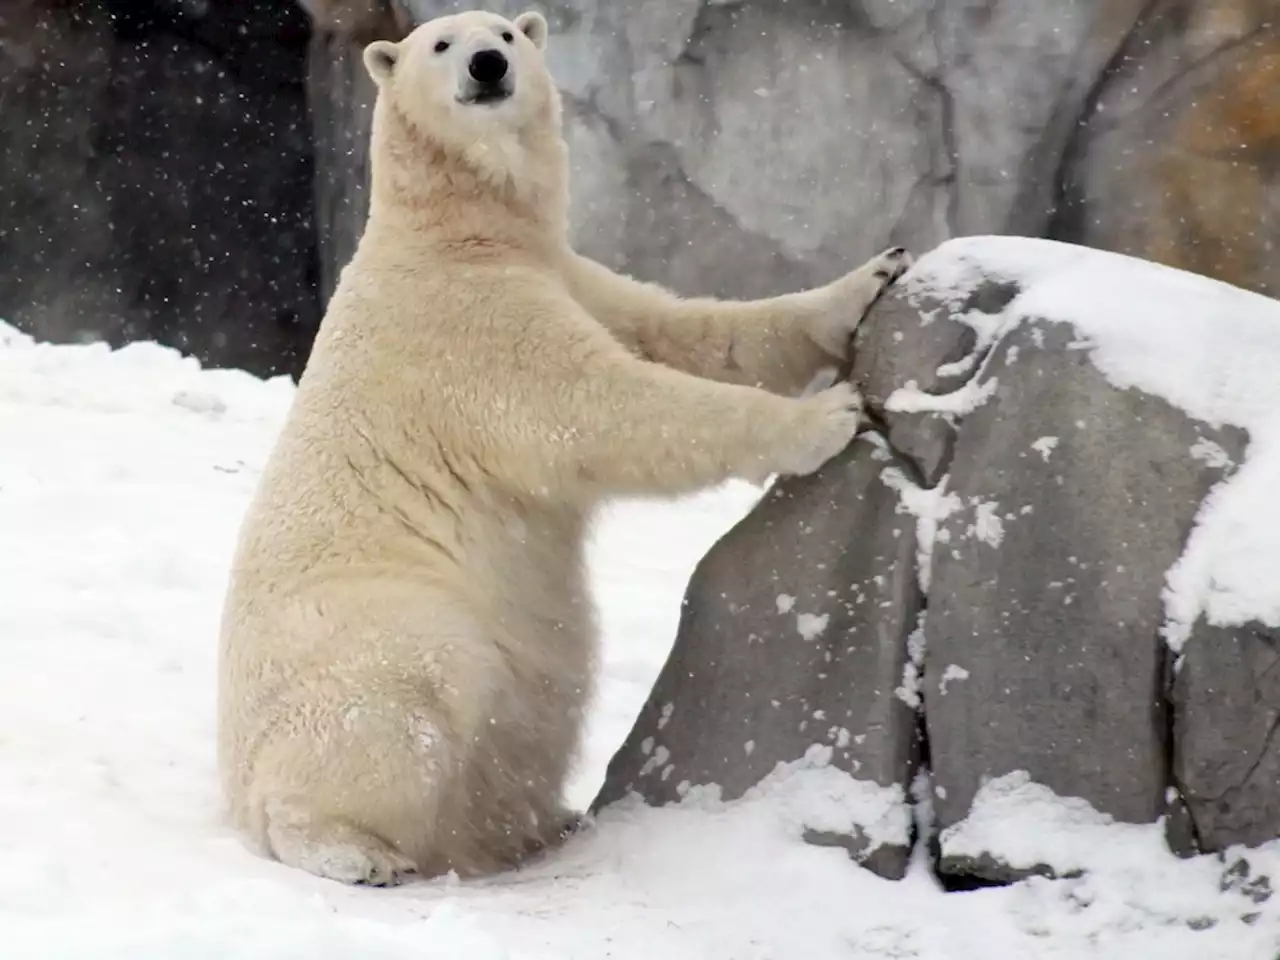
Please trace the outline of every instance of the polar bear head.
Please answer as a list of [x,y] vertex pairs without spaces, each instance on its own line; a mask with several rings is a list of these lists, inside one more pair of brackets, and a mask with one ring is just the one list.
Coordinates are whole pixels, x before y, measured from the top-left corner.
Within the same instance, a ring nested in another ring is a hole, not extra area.
[[[364,65],[379,88],[375,126],[402,128],[400,139],[416,140],[465,163],[485,181],[517,183],[539,178],[539,163],[560,164],[561,108],[559,95],[543,57],[549,28],[542,14],[529,11],[511,20],[489,12],[473,11],[437,18],[419,26],[400,42],[376,41],[364,48]],[[542,170],[543,179],[559,172]]]

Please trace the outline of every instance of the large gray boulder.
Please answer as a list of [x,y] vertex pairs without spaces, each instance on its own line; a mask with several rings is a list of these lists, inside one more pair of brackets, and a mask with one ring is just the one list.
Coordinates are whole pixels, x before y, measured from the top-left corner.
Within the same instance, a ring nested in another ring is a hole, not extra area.
[[[1009,865],[996,844],[976,849],[964,825],[985,782],[1017,776],[1123,823],[1153,823],[1166,816],[1168,843],[1184,855],[1280,838],[1276,631],[1252,621],[1210,624],[1217,610],[1188,611],[1188,576],[1171,572],[1193,554],[1193,527],[1212,528],[1209,493],[1223,503],[1252,447],[1243,425],[1269,399],[1266,371],[1280,363],[1280,303],[1137,261],[1044,241],[953,241],[924,257],[871,311],[858,336],[853,372],[874,411],[874,429],[812,477],[782,479],[705,557],[690,582],[673,651],[633,729],[610,765],[596,808],[633,794],[659,805],[711,784],[729,800],[837,738],[850,746],[822,756],[856,781],[892,788],[909,805],[919,772],[928,774],[940,872],[953,880],[1003,881],[1029,872],[1054,873],[1054,864]],[[902,876],[907,850],[854,808],[841,842],[856,859],[886,877]],[[1115,309],[1128,295],[1160,309],[1157,321]],[[1214,590],[1231,590],[1230,571],[1205,570]],[[1075,301],[1093,283],[1109,290],[1104,299]],[[810,839],[836,843],[829,825]]]
[[[934,558],[924,679],[937,822],[942,829],[964,818],[983,779],[1022,769],[1060,795],[1078,797],[1123,822],[1152,822],[1165,812],[1171,725],[1165,691],[1168,654],[1160,635],[1165,574],[1179,557],[1204,496],[1224,476],[1221,464],[1193,459],[1188,452],[1199,442],[1212,441],[1239,458],[1244,437],[1207,427],[1156,397],[1112,387],[1083,350],[1070,350],[1077,333],[1068,325],[1028,322],[1007,334],[993,347],[976,382],[998,384],[983,404],[958,420],[947,489],[957,502],[941,526]],[[975,866],[943,863],[949,873]]]

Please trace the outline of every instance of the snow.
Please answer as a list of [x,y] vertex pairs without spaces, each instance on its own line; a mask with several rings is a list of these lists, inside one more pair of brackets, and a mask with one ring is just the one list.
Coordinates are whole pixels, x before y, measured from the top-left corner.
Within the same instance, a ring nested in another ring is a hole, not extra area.
[[914,711],[920,709],[923,703],[921,692],[924,670],[924,662],[927,644],[926,628],[927,611],[922,611],[919,615],[917,624],[907,638],[907,656],[904,663],[902,683],[894,691],[895,696]]
[[1043,461],[1047,463],[1053,450],[1057,447],[1059,441],[1056,436],[1044,436],[1037,439],[1032,445],[1032,449],[1041,455]]
[[[0,845],[0,957],[9,960],[336,960],[373,954],[385,960],[705,960],[918,958],[922,960],[1198,958],[1273,960],[1280,937],[1280,903],[1257,902],[1259,873],[1280,876],[1280,844],[1247,854],[1248,870],[1209,857],[1179,862],[1146,833],[1105,822],[1081,809],[1010,791],[1002,807],[979,807],[968,830],[1027,844],[1056,837],[1087,877],[944,895],[930,877],[921,844],[905,881],[883,881],[854,864],[843,850],[803,843],[805,829],[860,827],[877,842],[904,842],[908,812],[899,793],[845,777],[828,765],[831,746],[817,746],[736,802],[721,803],[711,788],[692,787],[681,805],[655,810],[630,800],[611,808],[558,853],[515,873],[480,882],[424,881],[389,890],[349,889],[253,855],[220,821],[214,770],[213,709],[216,630],[228,562],[239,519],[293,392],[287,380],[264,382],[234,371],[206,371],[160,347],[39,346],[0,324]],[[568,798],[579,807],[590,799],[670,648],[685,583],[698,557],[760,494],[737,484],[674,504],[620,503],[602,518],[591,557],[605,640],[600,696]],[[930,789],[923,773],[911,792],[927,822]],[[1218,887],[1225,865],[1240,879]]]
[[968,670],[956,664],[949,664],[944,670],[939,681],[939,691],[942,695],[946,694],[948,684],[955,681],[961,681],[969,678],[970,674]]
[[796,630],[805,641],[813,641],[824,633],[829,621],[829,614],[818,615],[807,613],[801,613],[796,616]]
[[[1015,868],[1030,869],[1051,865],[1058,876],[1076,875],[1053,883],[1039,878],[1021,883],[1014,908],[1038,913],[1045,894],[1078,904],[1080,909],[1070,928],[1073,935],[1080,924],[1097,937],[1114,937],[1140,917],[1151,924],[1187,924],[1200,929],[1232,928],[1268,901],[1269,882],[1258,878],[1257,866],[1275,863],[1275,843],[1268,852],[1229,851],[1227,871],[1213,858],[1169,862],[1161,824],[1120,824],[1077,798],[1058,797],[1047,787],[1032,782],[1025,771],[1016,771],[983,784],[967,819],[941,832],[940,843],[943,857],[973,857],[989,852]],[[1206,945],[1204,956],[1275,956],[1280,940],[1275,932],[1257,941],[1259,953],[1249,953],[1246,944],[1221,954]],[[1046,938],[1068,935],[1063,917],[1028,916],[1029,929]],[[1139,955],[1166,956],[1152,950]]]
[[1004,531],[1003,521],[997,512],[999,508],[999,504],[993,501],[979,501],[975,500],[973,504],[975,511],[974,523],[966,528],[966,536],[973,537],[993,548],[998,548],[1003,541]]
[[[975,369],[975,375],[957,390],[934,398],[909,384],[886,398],[887,410],[932,411],[949,416],[971,412],[997,389],[998,377],[978,378],[994,344],[1020,323],[1067,323],[1075,329],[1074,348],[1086,351],[1100,372],[1118,389],[1134,388],[1162,398],[1210,427],[1229,425],[1246,430],[1249,440],[1246,461],[1216,485],[1202,505],[1182,556],[1167,573],[1165,641],[1179,654],[1198,618],[1218,627],[1256,622],[1280,628],[1280,580],[1272,572],[1274,558],[1280,554],[1280,500],[1275,491],[1280,468],[1280,302],[1220,282],[1134,258],[1046,240],[987,236],[950,240],[919,260],[901,281],[909,298],[931,297],[955,309],[986,280],[1018,284],[1020,292],[999,314],[965,313],[956,317],[972,327],[977,339],[971,363],[950,368]],[[1187,452],[1196,459],[1228,466],[1226,451],[1207,440]],[[1036,444],[1046,461],[1052,448],[1044,438]]]
[[917,553],[916,567],[918,584],[922,592],[928,593],[931,581],[933,551],[937,541],[947,542],[950,533],[940,524],[963,506],[960,498],[946,491],[950,476],[944,475],[933,488],[923,488],[912,482],[899,467],[886,467],[880,473],[880,480],[898,494],[897,513],[906,512],[916,517]]

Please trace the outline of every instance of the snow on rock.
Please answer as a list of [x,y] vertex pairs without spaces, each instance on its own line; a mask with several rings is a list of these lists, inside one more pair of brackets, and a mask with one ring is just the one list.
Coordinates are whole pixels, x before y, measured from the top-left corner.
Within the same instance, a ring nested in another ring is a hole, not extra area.
[[1043,436],[1038,439],[1032,444],[1032,448],[1041,455],[1043,461],[1047,463],[1053,450],[1057,447],[1059,440],[1057,436]]
[[[830,766],[831,747],[814,746],[803,760],[780,766],[778,770],[750,792],[747,796],[775,797],[793,827],[800,828],[799,833],[808,830],[845,834],[858,831],[867,839],[871,848],[887,845],[907,846],[910,842],[911,814],[900,786],[886,787],[852,777]],[[791,786],[786,792],[779,791],[779,784]]]
[[796,630],[804,640],[811,641],[822,635],[826,628],[830,619],[828,614],[801,613],[796,616]]
[[948,683],[955,681],[962,681],[969,677],[969,671],[956,664],[949,664],[944,670],[939,681],[939,693],[946,695]]
[[[923,488],[914,483],[897,467],[885,467],[880,474],[881,481],[896,492],[899,498],[897,509],[916,517],[917,556],[916,565],[918,582],[922,593],[930,589],[933,553],[940,536],[939,524],[962,507],[961,499],[947,491],[948,478],[944,475],[935,487]],[[941,539],[946,543],[947,531],[941,530]]]
[[[1241,928],[1259,922],[1258,906],[1269,901],[1270,882],[1260,877],[1280,875],[1280,840],[1247,852],[1233,850],[1224,861],[1209,856],[1182,860],[1167,850],[1162,824],[1119,824],[1078,798],[1060,797],[1048,788],[1033,782],[1024,770],[987,781],[979,791],[967,818],[940,832],[941,855],[944,859],[993,856],[1012,868],[1028,871],[1047,868],[1064,881],[1050,882],[1039,876],[1023,883],[1015,899],[1028,931],[1052,939],[1075,927],[1089,929],[1095,937],[1116,938],[1138,915],[1154,925],[1181,925],[1200,930],[1219,928],[1240,930],[1239,942],[1228,955],[1272,960],[1259,937],[1255,953],[1249,952],[1251,939]],[[1059,897],[1079,908],[1078,926],[1039,913],[1046,897]]]
[[903,668],[902,682],[894,691],[895,696],[913,710],[918,710],[922,705],[923,701],[920,693],[923,681],[923,667],[927,644],[926,628],[927,611],[922,611],[919,615],[917,625],[907,639],[907,658]]
[[1109,844],[1108,862],[1119,860],[1156,862],[1168,854],[1159,824],[1119,824],[1081,799],[1057,797],[1049,788],[1033,782],[1025,771],[1017,771],[987,781],[979,790],[966,819],[941,831],[942,856],[968,856],[995,855],[1013,869],[1031,869],[1043,864],[1059,875],[1083,872],[1095,859],[1096,844]]
[[[1137,259],[1051,241],[983,236],[948,241],[921,259],[901,281],[909,298],[927,297],[956,308],[985,282],[1016,283],[1021,290],[999,315],[957,311],[956,319],[971,326],[976,336],[975,356],[982,356],[1002,336],[1027,319],[1073,326],[1079,349],[1086,351],[1100,372],[1118,389],[1134,388],[1166,400],[1194,418],[1212,426],[1230,425],[1246,429],[1250,440],[1246,461],[1205,500],[1182,557],[1168,574],[1165,637],[1171,649],[1179,652],[1198,616],[1217,626],[1258,622],[1280,628],[1280,580],[1270,573],[1272,560],[1280,553],[1280,498],[1274,494],[1280,475],[1280,380],[1275,371],[1280,352],[1280,302],[1209,279]],[[959,390],[935,399],[905,387],[892,409],[931,410],[947,415],[974,409],[977,377]],[[1203,448],[1188,453],[1202,459],[1213,452]],[[1051,446],[1040,449],[1046,460]]]

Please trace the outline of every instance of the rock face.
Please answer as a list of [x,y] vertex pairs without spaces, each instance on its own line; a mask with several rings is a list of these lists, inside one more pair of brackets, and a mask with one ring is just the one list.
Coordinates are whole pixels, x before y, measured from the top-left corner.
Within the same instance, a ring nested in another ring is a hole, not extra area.
[[[910,693],[901,691],[910,635],[918,627],[919,593],[913,562],[915,540],[910,516],[894,514],[897,493],[879,479],[889,458],[882,444],[858,442],[820,474],[779,485],[704,558],[694,574],[680,625],[681,642],[670,657],[626,745],[613,757],[598,806],[637,791],[653,802],[677,801],[691,785],[717,784],[723,799],[735,799],[767,776],[778,762],[800,760],[813,745],[830,752],[830,763],[862,780],[904,791],[912,779],[918,752]],[[852,855],[887,876],[902,877],[908,857],[907,837],[878,845],[853,821],[845,833],[825,831],[814,840],[846,846]]]
[[1280,243],[1280,16],[1273,0],[1157,0],[1153,4],[1116,3],[1117,13],[1143,6],[1108,66],[1105,82],[1093,94],[1067,152],[1059,179],[1057,221],[1047,235],[1146,257],[1272,295],[1280,295],[1280,262],[1274,253]]
[[[854,777],[909,794],[919,766],[930,773],[933,824],[942,836],[938,870],[951,879],[1007,880],[1018,875],[994,850],[949,850],[946,829],[965,821],[984,782],[1015,774],[1122,822],[1149,823],[1168,815],[1167,840],[1177,852],[1214,851],[1280,837],[1277,634],[1254,623],[1212,627],[1199,618],[1184,643],[1166,643],[1170,576],[1211,491],[1233,477],[1248,453],[1245,430],[1200,421],[1167,400],[1105,376],[1087,332],[1038,311],[1069,300],[1070,283],[1051,295],[984,254],[1006,251],[975,242],[973,258],[951,243],[924,259],[874,307],[859,333],[853,373],[877,413],[875,429],[812,477],[782,479],[706,556],[690,581],[676,644],[634,729],[610,765],[597,807],[636,792],[650,803],[671,803],[694,787],[715,783],[725,799],[740,796],[774,769],[838,742],[829,762]],[[870,847],[854,824],[843,845],[884,877],[901,877],[908,852],[892,844]],[[1237,305],[1227,304],[1197,327],[1170,319],[1169,337],[1228,324]],[[1280,363],[1280,304],[1257,298],[1245,305],[1278,326],[1268,342]],[[1077,248],[1048,244],[1030,248],[1041,264],[1068,263]],[[1187,371],[1210,383],[1237,375],[1208,361]],[[1160,323],[1125,333],[1122,319],[1111,321],[1124,337],[1166,336]],[[1178,285],[1181,275],[1166,271],[1134,282]],[[1128,260],[1092,253],[1103,267],[1132,269]],[[959,262],[973,275],[946,294]]]
[[[1202,500],[1223,470],[1188,456],[1189,450],[1208,439],[1240,458],[1244,438],[1208,429],[1160,399],[1112,388],[1083,351],[1069,349],[1076,335],[1069,326],[1025,324],[998,342],[975,383],[998,385],[984,403],[958,423],[948,475],[954,510],[939,527],[930,598],[925,684],[937,821],[943,828],[964,818],[983,778],[1022,769],[1060,795],[1080,797],[1123,822],[1151,822],[1165,812],[1170,723],[1164,698],[1166,651],[1159,634],[1164,576],[1180,555]],[[944,873],[974,866],[943,863]]]
[[1280,728],[1280,640],[1276,630],[1255,623],[1229,628],[1201,625],[1194,637],[1172,687],[1174,718],[1173,773],[1200,842],[1206,849],[1221,850],[1234,843],[1253,845],[1269,841],[1280,833],[1280,746],[1276,732]]
[[315,287],[316,246],[311,218],[312,154],[303,83],[307,30],[306,15],[286,3],[223,4],[148,2],[110,4],[73,0],[9,0],[0,11],[0,151],[6,159],[0,189],[0,317],[39,337],[56,341],[156,339],[195,355],[210,365],[243,367],[260,374],[300,371],[317,325],[320,306]]
[[[1031,7],[1015,0],[788,0],[647,0],[643,3],[561,0],[543,6],[555,31],[550,57],[564,92],[573,174],[572,238],[584,253],[679,291],[751,297],[823,283],[893,242],[924,250],[948,238],[982,232],[1045,236],[1140,255],[1274,294],[1280,285],[1280,23],[1273,0],[1068,0]],[[11,120],[0,133],[9,171],[0,180],[0,315],[43,338],[160,339],[209,361],[264,372],[301,369],[319,314],[365,223],[368,124],[373,93],[359,61],[363,43],[404,35],[414,24],[473,3],[438,0],[277,0],[221,5],[195,0],[8,0],[0,10],[0,106]],[[489,0],[490,9],[518,13],[527,0]]]
[[[1264,292],[1280,285],[1280,81],[1280,23],[1271,0],[1064,0],[1035,8],[1011,0],[879,0],[870,3],[652,0],[639,4],[560,0],[543,6],[553,27],[550,61],[564,94],[573,169],[572,233],[579,249],[613,266],[688,293],[758,297],[826,281],[893,242],[924,250],[950,237],[989,233],[1047,236],[1163,261]],[[350,77],[343,30],[366,37],[374,24],[395,31],[470,4],[432,0],[304,1],[333,40],[313,50],[312,109],[335,129],[366,130],[368,92]],[[326,229],[344,238],[363,227],[363,148],[325,152],[320,171],[354,199]],[[487,7],[510,15],[525,8],[525,0],[491,0]],[[341,238],[328,248],[326,276],[348,244]]]

